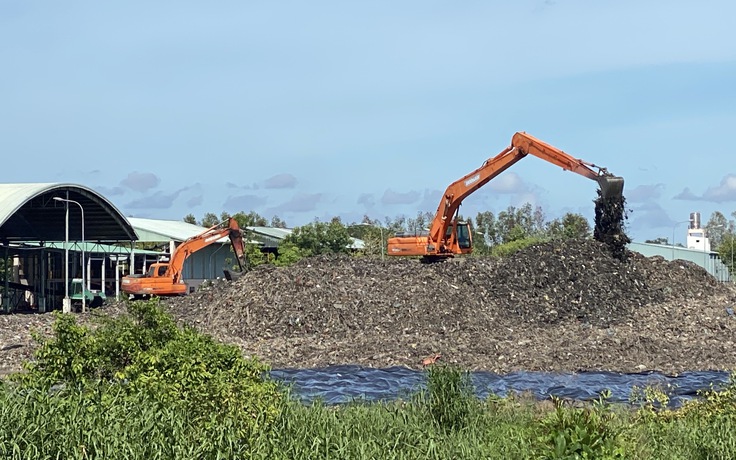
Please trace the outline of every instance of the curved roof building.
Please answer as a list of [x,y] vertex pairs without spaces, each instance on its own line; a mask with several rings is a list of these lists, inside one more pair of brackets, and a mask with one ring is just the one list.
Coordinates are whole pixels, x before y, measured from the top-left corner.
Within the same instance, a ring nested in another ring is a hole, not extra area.
[[69,240],[81,240],[82,220],[84,217],[84,240],[91,242],[113,242],[138,240],[135,231],[123,214],[103,196],[91,189],[77,184],[63,183],[21,183],[19,184],[0,184],[0,242],[6,243],[29,241],[64,241],[66,236],[66,211],[68,205],[69,213]]

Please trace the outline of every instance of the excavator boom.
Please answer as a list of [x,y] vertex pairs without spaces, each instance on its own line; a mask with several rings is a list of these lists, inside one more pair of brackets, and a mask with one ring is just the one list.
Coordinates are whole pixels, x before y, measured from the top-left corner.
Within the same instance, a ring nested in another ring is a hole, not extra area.
[[566,170],[574,172],[596,181],[599,185],[603,197],[609,199],[622,196],[624,179],[610,174],[606,169],[573,157],[565,152],[523,132],[516,132],[512,138],[511,145],[494,157],[487,160],[477,169],[449,185],[441,200],[427,235],[405,236],[396,236],[388,240],[388,254],[396,256],[406,255],[411,256],[423,256],[429,258],[448,257],[457,254],[466,254],[472,252],[472,234],[467,223],[458,221],[457,216],[460,205],[464,199],[517,162],[531,154],[556,165]]

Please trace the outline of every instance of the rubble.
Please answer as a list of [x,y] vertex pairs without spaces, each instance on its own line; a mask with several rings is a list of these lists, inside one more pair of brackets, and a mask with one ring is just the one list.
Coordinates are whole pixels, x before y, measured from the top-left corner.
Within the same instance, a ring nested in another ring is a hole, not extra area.
[[261,266],[231,284],[215,283],[190,296],[167,300],[169,310],[179,319],[224,340],[239,344],[246,353],[259,356],[276,367],[310,367],[349,363],[383,368],[395,365],[418,367],[424,357],[441,352],[443,362],[453,362],[468,368],[502,372],[517,370],[607,370],[629,372],[648,370],[671,372],[732,368],[736,359],[729,347],[735,342],[736,319],[727,313],[736,300],[736,291],[718,282],[695,264],[629,253],[623,261],[613,255],[607,245],[593,240],[568,240],[534,245],[504,259],[469,257],[425,265],[415,259],[330,257],[308,258],[289,268]]

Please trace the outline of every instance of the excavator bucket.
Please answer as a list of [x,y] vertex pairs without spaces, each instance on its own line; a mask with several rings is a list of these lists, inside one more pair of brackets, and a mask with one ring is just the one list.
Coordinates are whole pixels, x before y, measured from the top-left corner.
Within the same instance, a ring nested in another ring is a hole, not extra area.
[[243,272],[233,271],[225,269],[223,271],[225,277],[227,281],[234,281],[240,278],[243,274]]
[[613,176],[601,176],[597,179],[600,187],[602,196],[604,199],[608,199],[620,197],[623,195],[624,179],[621,177]]

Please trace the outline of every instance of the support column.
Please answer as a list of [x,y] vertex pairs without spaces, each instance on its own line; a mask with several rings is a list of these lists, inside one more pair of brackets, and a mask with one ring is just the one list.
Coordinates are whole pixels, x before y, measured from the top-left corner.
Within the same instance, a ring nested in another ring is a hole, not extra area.
[[118,255],[115,260],[116,260],[115,265],[115,294],[116,300],[120,300],[120,269],[119,264],[120,260]]
[[47,271],[47,254],[45,250],[41,249],[40,253],[39,262],[40,273],[39,274],[39,284],[40,286],[38,304],[38,309],[39,313],[46,313],[46,299],[47,281],[46,277]]
[[9,272],[12,271],[12,267],[9,268],[9,245],[6,243],[5,247],[4,260],[5,275],[4,286],[5,286],[3,298],[3,307],[5,312],[8,313],[10,312],[9,286]]
[[106,268],[107,258],[106,254],[103,253],[101,265],[101,291],[106,295],[105,289],[106,285]]
[[87,286],[86,287],[87,290],[91,290],[91,268],[92,260],[91,253],[87,253],[86,256],[87,257],[86,264],[87,264],[86,271],[85,276],[86,274],[86,280],[83,280],[83,286]]

